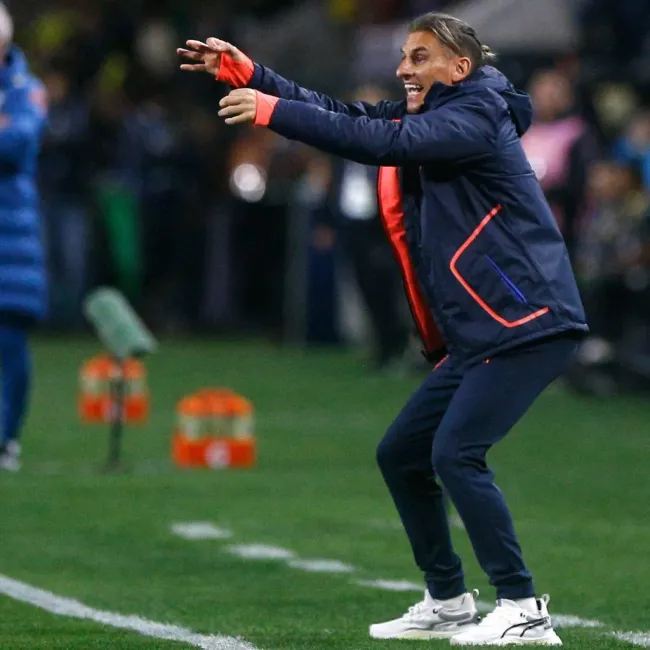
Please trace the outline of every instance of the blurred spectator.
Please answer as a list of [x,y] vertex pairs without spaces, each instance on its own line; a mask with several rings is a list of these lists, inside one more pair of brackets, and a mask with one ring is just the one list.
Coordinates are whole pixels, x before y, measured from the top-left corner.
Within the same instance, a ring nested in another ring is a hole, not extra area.
[[245,129],[232,147],[228,157],[228,174],[230,195],[228,201],[232,227],[233,278],[236,306],[242,325],[254,331],[263,328],[276,335],[282,328],[284,275],[285,271],[288,209],[292,198],[292,186],[304,166],[304,160],[296,156],[296,146],[287,144],[268,129]]
[[89,216],[89,185],[91,177],[89,162],[92,158],[89,109],[82,97],[73,91],[70,78],[65,69],[60,67],[52,67],[43,77],[49,96],[49,122],[41,153],[39,178],[42,195],[51,282],[50,307],[50,323],[57,328],[79,326],[81,318],[81,303],[88,284],[87,260],[90,237]]
[[647,384],[650,379],[650,343],[647,325],[650,320],[650,195],[644,190],[638,169],[633,165],[611,161],[602,161],[592,167],[589,174],[588,191],[591,208],[577,258],[577,270],[591,332],[589,338],[583,342],[578,357],[579,362],[570,379],[574,386],[584,391],[605,395],[615,392],[624,378],[627,385]]
[[649,299],[650,275],[650,197],[644,189],[636,166],[607,161],[594,164],[589,173],[589,198],[592,205],[577,257],[577,271],[581,281],[584,299],[592,334],[612,344],[621,343],[626,327],[634,316],[650,317]]
[[109,83],[100,78],[91,86],[90,101],[91,127],[93,143],[93,158],[91,162],[93,177],[93,198],[97,206],[98,218],[98,253],[93,274],[96,282],[113,284],[127,295],[129,299],[137,299],[140,294],[142,276],[136,190],[122,167],[127,164],[121,155],[123,123],[128,113],[128,103],[120,83]]
[[534,107],[534,122],[522,139],[523,148],[539,180],[564,236],[571,258],[575,251],[578,223],[585,206],[586,171],[591,161],[596,158],[597,149],[594,137],[588,124],[575,110],[573,92],[568,76],[556,70],[547,70],[535,74],[530,86],[530,92]]
[[647,191],[650,191],[650,110],[646,110],[638,113],[631,121],[625,132],[615,144],[613,154],[614,158],[638,166],[641,172],[643,182]]
[[118,157],[120,168],[127,186],[134,190],[137,208],[137,229],[140,235],[142,260],[140,264],[144,270],[143,287],[144,297],[143,308],[153,326],[170,329],[183,327],[187,311],[186,305],[184,252],[187,248],[188,219],[186,214],[189,203],[194,169],[192,156],[180,121],[169,104],[169,96],[161,89],[152,89],[124,120]]
[[[389,369],[402,362],[408,342],[408,329],[403,312],[403,289],[398,269],[378,212],[377,191],[376,186],[379,169],[340,159],[333,159],[333,177],[330,192],[329,209],[333,217],[332,221],[339,235],[346,261],[350,267],[368,312],[374,336],[374,364],[379,369]],[[356,89],[352,100],[376,103],[388,97],[388,93],[380,87],[366,86]]]

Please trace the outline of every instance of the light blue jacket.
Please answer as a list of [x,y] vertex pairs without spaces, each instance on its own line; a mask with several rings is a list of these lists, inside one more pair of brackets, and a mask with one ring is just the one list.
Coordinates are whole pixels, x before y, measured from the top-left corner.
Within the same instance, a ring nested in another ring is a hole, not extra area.
[[47,115],[46,94],[41,82],[31,75],[24,54],[13,46],[9,51],[4,66],[0,67],[0,312],[11,312],[39,319],[46,315],[47,282],[39,212],[39,198],[36,185],[37,159]]

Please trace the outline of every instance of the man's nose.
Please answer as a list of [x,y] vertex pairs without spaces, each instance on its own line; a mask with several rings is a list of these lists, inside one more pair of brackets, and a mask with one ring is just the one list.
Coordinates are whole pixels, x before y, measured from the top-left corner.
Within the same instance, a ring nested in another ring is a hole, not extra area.
[[411,74],[409,65],[405,59],[399,65],[396,71],[396,77],[403,79],[409,77]]

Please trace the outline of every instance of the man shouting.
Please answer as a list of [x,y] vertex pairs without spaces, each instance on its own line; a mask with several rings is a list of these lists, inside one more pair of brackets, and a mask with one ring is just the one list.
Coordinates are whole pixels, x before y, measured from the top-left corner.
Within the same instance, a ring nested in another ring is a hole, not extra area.
[[[525,564],[508,507],[486,463],[486,452],[506,435],[544,389],[568,367],[580,339],[588,332],[583,309],[562,237],[519,141],[531,122],[531,101],[490,64],[494,56],[466,23],[447,15],[432,12],[415,20],[409,28],[397,73],[404,85],[405,101],[346,104],[302,88],[252,61],[233,46],[217,39],[191,42],[178,53],[187,60],[182,69],[205,71],[235,88],[219,105],[227,124],[250,123],[358,163],[380,166],[378,190],[384,227],[402,271],[405,287],[428,359],[437,364],[394,421],[378,447],[378,462],[426,582],[425,598],[399,619],[370,626],[370,635],[377,638],[450,638],[453,645],[562,644],[551,624],[545,596],[537,599],[532,577]],[[452,547],[440,482],[446,488],[464,524],[478,560],[497,592],[497,608],[478,623],[474,592],[467,591],[460,559]]]

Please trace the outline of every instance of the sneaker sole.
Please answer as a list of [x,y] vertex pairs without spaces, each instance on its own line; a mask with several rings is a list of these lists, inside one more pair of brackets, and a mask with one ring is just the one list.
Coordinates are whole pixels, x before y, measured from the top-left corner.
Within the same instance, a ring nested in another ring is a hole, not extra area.
[[508,637],[501,639],[491,641],[479,642],[465,642],[451,638],[451,645],[462,646],[509,646],[513,645],[526,646],[536,645],[541,646],[553,646],[557,647],[563,645],[562,640],[554,631],[552,634],[542,638],[536,638]]
[[370,637],[375,639],[392,640],[399,639],[410,640],[447,639],[450,639],[459,634],[468,630],[469,625],[477,625],[475,624],[468,624],[459,628],[441,631],[417,629],[408,630],[396,635],[388,635],[384,636],[380,634],[376,634],[371,631],[369,632]]

